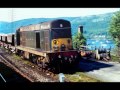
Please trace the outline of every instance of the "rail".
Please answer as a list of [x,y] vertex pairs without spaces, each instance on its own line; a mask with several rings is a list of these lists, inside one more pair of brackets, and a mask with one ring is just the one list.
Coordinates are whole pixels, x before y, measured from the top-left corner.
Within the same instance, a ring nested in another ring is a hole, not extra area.
[[[5,63],[8,65],[9,65],[9,67],[13,69],[18,73],[27,79],[32,82],[35,82],[32,78],[27,76],[28,75],[23,74],[21,70],[19,70],[19,68],[15,65],[14,64],[14,63],[10,61],[7,57],[4,56],[4,53],[0,53],[0,59]],[[54,80],[52,81],[59,82],[59,79],[57,78],[57,74],[54,74],[53,72],[46,70],[44,70],[40,67],[36,68],[41,71],[39,72],[45,73],[40,75],[42,75],[46,77],[46,78],[50,78]],[[71,82],[65,78],[64,77],[64,82]],[[46,75],[49,73],[51,75]]]
[[1,73],[0,72],[0,76],[5,83],[6,83],[6,81],[4,77],[3,77]]
[[[4,60],[7,64],[9,64],[12,69],[13,69],[18,73],[28,80],[32,82],[34,82],[34,81],[25,75],[16,67],[12,65],[12,63],[7,60],[6,59],[1,53],[0,55],[0,59]],[[2,78],[2,79],[6,80],[3,78]],[[1,74],[0,76],[2,76]]]

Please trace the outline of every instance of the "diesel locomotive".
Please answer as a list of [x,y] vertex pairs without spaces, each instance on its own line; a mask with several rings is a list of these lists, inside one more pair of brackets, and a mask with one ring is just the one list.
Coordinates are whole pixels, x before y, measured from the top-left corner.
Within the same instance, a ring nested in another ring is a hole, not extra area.
[[[44,22],[36,24],[32,24],[27,26],[23,26],[17,29],[15,34],[13,34],[5,36],[1,36],[1,42],[5,44],[7,44],[7,49],[11,50],[23,58],[29,59],[31,61],[44,69],[48,69],[54,71],[58,71],[68,69],[75,67],[79,63],[79,59],[80,55],[77,50],[74,50],[72,44],[71,26],[71,24],[69,21],[62,19],[56,19],[58,20],[47,21],[49,22]],[[7,39],[3,41],[2,38],[2,37],[4,37]]]

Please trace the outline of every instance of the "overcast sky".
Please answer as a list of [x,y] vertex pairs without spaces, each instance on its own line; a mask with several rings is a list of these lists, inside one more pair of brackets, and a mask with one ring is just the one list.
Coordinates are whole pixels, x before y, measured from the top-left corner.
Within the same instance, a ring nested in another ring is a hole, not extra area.
[[[83,16],[94,15],[107,13],[112,12],[119,11],[120,9],[120,8],[12,8],[14,9],[10,8],[0,8],[0,21],[9,21],[7,22],[15,21],[23,19],[32,18],[49,18],[64,17],[70,17]],[[13,14],[12,12],[13,10]]]

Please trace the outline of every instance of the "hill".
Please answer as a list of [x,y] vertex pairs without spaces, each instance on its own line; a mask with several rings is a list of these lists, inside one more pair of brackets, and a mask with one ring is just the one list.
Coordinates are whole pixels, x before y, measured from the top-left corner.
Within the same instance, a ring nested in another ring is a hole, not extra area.
[[[60,17],[61,19],[65,19],[70,21],[71,23],[72,29],[72,33],[74,36],[77,32],[78,28],[79,25],[83,25],[84,29],[84,33],[85,37],[89,38],[93,38],[94,35],[108,35],[108,31],[109,25],[111,18],[114,13],[113,11],[113,13],[109,13],[98,15],[94,15],[82,17]],[[13,33],[17,30],[16,29],[22,26],[28,25],[30,24],[34,24],[42,22],[51,20],[56,19],[58,18],[31,18],[29,19],[25,19],[9,23],[10,22],[0,22],[0,33]]]

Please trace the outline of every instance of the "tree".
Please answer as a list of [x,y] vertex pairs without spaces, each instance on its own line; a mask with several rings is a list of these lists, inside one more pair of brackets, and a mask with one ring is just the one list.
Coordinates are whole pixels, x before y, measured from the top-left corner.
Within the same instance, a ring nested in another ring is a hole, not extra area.
[[77,33],[73,38],[73,47],[77,49],[78,49],[82,46],[86,45],[86,39],[83,35],[82,33]]
[[[118,49],[118,52],[120,50],[120,11],[116,12],[115,15],[113,15],[112,19],[111,18],[110,29],[109,29],[109,32],[115,42],[115,43]],[[119,53],[119,52],[118,53]]]

